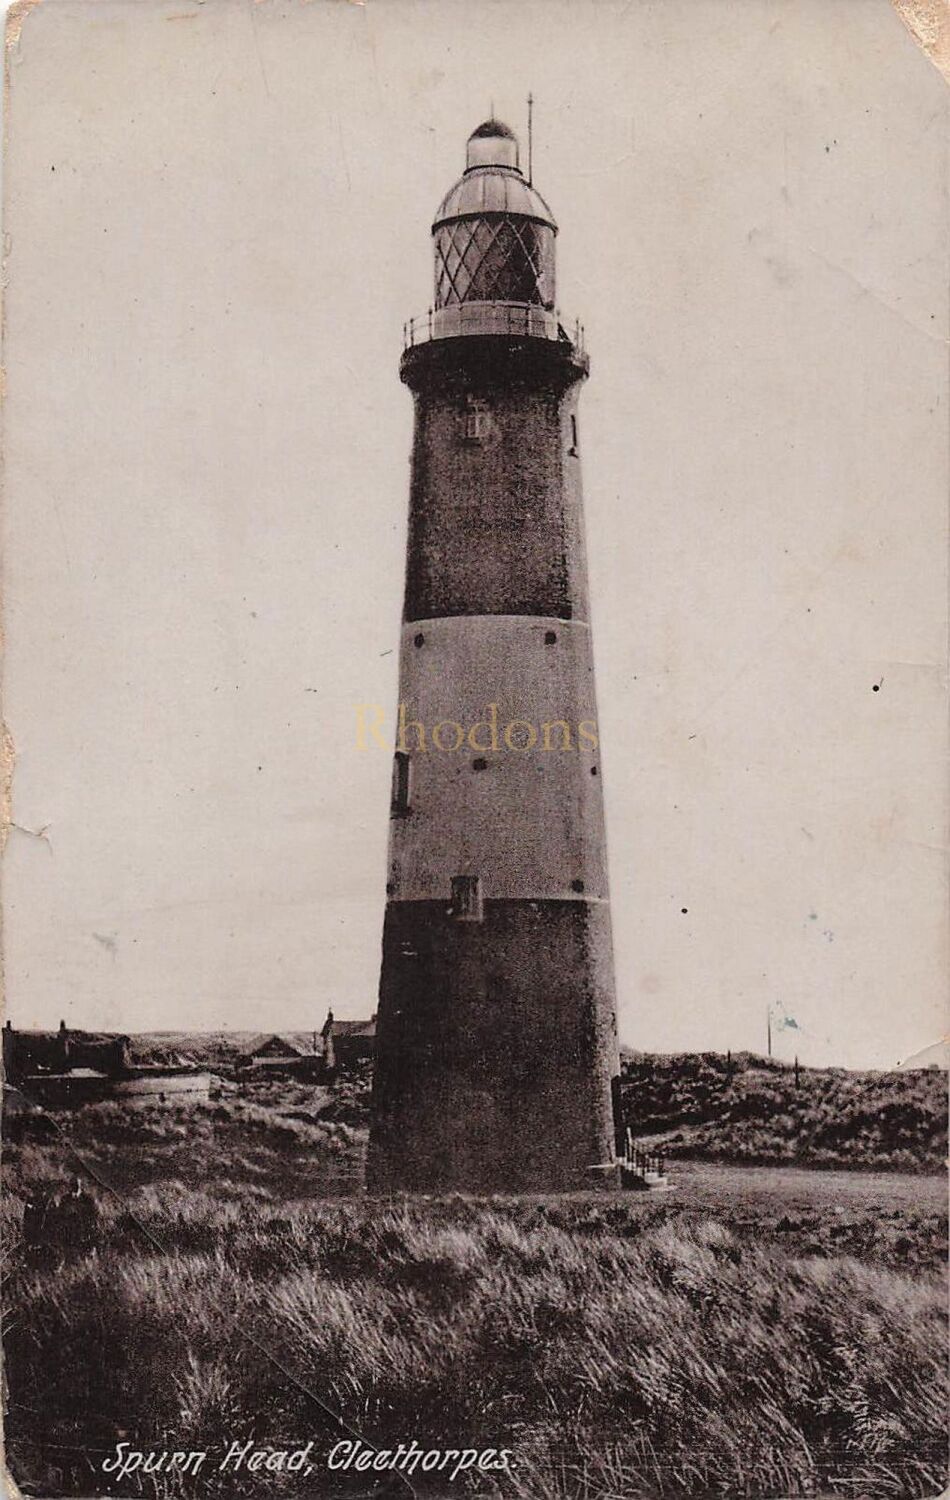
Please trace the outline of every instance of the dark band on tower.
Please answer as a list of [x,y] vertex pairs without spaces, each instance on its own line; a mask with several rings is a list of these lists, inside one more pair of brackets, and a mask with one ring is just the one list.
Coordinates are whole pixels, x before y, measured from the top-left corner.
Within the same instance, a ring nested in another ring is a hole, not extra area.
[[[414,396],[415,420],[399,699],[407,728],[396,753],[368,1177],[372,1190],[531,1190],[595,1186],[609,1179],[615,1152],[613,1098],[618,1068],[611,933],[583,523],[577,397],[589,369],[578,332],[568,335],[555,312],[555,223],[550,210],[519,170],[517,142],[508,127],[489,120],[469,137],[466,171],[442,202],[434,222],[435,303],[428,316],[410,324],[399,374]],[[446,722],[464,727],[462,742],[447,754],[432,743],[431,727]]]

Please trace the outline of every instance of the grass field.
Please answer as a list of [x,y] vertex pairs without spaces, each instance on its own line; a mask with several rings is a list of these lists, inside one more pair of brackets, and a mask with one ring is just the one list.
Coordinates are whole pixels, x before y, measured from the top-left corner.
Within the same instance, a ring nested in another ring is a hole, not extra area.
[[[371,1494],[366,1479],[330,1475],[325,1457],[347,1427],[377,1446],[492,1447],[513,1450],[510,1474],[412,1479],[417,1494],[473,1493],[532,1500],[833,1494],[897,1500],[939,1494],[945,1484],[945,1202],[940,1178],[889,1174],[781,1171],[677,1163],[674,1193],[391,1203],[320,1196],[355,1183],[364,1145],[361,1131],[320,1121],[302,1093],[267,1102],[237,1099],[196,1111],[84,1109],[70,1118],[67,1133],[26,1136],[6,1150],[8,1451],[12,1472],[26,1493],[48,1496],[110,1493],[101,1465],[122,1439],[139,1448],[206,1449],[216,1460],[232,1437],[285,1448],[314,1440],[313,1475],[131,1475],[115,1493],[149,1498]],[[74,1168],[73,1147],[120,1191],[97,1187],[98,1247],[49,1266],[27,1252],[20,1239],[21,1206],[38,1181],[62,1181]]]
[[784,1062],[743,1052],[736,1054],[627,1055],[623,1062],[623,1097],[626,1120],[636,1135],[661,1139],[667,1156],[747,1164],[804,1165],[853,1169],[872,1168],[909,1173],[940,1170],[947,1157],[947,1074],[938,1068],[869,1072],[829,1068],[796,1068]]

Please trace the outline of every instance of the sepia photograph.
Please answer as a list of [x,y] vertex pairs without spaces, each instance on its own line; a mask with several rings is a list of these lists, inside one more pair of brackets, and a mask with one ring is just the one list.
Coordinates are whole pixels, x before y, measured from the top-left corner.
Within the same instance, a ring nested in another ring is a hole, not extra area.
[[497,1500],[926,1500],[947,1491],[948,803],[947,645],[950,19],[920,0],[17,0],[6,11],[3,176],[3,1461],[10,1500],[384,1500],[482,1496]]

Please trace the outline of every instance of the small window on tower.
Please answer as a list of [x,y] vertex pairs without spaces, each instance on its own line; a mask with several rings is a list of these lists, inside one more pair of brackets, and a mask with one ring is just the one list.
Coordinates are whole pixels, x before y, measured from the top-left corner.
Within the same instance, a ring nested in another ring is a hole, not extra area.
[[469,396],[466,405],[460,424],[462,435],[465,440],[471,442],[482,442],[489,436],[491,429],[491,417],[488,403],[483,400]]
[[569,450],[570,455],[577,455],[578,451],[578,428],[576,415],[572,414],[570,417],[570,434],[571,440]]
[[481,921],[483,917],[483,905],[480,881],[480,877],[476,875],[460,875],[451,878],[451,913],[455,918],[463,920]]
[[396,751],[394,757],[391,807],[392,817],[406,816],[410,809],[411,783],[411,765],[409,753],[402,751]]

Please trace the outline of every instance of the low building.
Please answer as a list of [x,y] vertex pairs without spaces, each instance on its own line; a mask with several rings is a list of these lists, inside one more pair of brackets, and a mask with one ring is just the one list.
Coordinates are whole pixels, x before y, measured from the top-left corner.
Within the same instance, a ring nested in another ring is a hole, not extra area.
[[376,1013],[369,1020],[337,1020],[330,1009],[322,1031],[325,1071],[332,1072],[341,1068],[351,1068],[363,1062],[372,1060],[375,1051]]
[[70,1031],[62,1020],[57,1032],[16,1032],[8,1019],[3,1030],[3,1060],[5,1076],[11,1081],[28,1076],[59,1074],[88,1070],[103,1073],[108,1076],[124,1071],[129,1065],[130,1041],[127,1036],[115,1036],[79,1031]]
[[130,1038],[69,1030],[63,1020],[55,1033],[15,1031],[8,1020],[3,1029],[3,1060],[6,1098],[18,1094],[29,1104],[47,1107],[70,1107],[112,1099],[153,1104],[193,1102],[210,1098],[210,1073],[193,1064],[161,1065],[134,1062]]
[[313,1077],[322,1069],[324,1058],[324,1048],[318,1035],[314,1032],[309,1049],[304,1046],[299,1035],[288,1033],[264,1035],[256,1039],[242,1055],[239,1064],[240,1071],[244,1074],[308,1077]]

